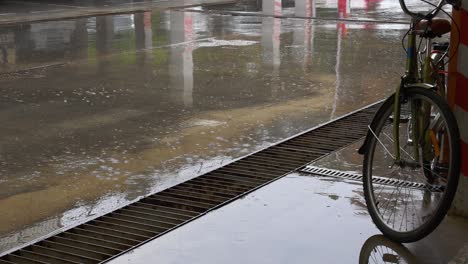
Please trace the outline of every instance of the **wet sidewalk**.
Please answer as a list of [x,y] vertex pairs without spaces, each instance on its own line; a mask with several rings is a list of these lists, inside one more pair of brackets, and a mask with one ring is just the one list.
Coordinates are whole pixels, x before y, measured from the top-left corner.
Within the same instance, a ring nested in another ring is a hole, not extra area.
[[[142,196],[160,191],[227,163],[232,160],[382,99],[392,91],[394,82],[403,71],[401,41],[407,26],[399,23],[347,21],[348,16],[385,21],[392,17],[400,17],[393,1],[341,1],[337,2],[296,0],[297,8],[289,2],[264,12],[256,1],[232,6],[214,6],[172,10],[159,10],[41,22],[22,23],[0,26],[0,84],[2,88],[0,120],[4,125],[1,132],[0,179],[0,252],[62,228],[69,227],[122,206]],[[363,234],[375,233],[365,215],[356,224],[369,227]],[[341,209],[349,215],[354,215],[355,207]],[[298,18],[279,18],[278,12]],[[219,10],[249,13],[224,14]],[[342,20],[319,20],[312,17],[334,18]],[[359,244],[367,238],[363,235],[354,241]],[[350,185],[348,195],[359,186]],[[310,185],[318,180],[305,177]],[[339,199],[340,208],[349,203]],[[329,198],[318,195],[315,199]]]
[[[172,232],[146,244],[108,263],[148,263],[149,259],[164,263],[280,263],[381,263],[436,264],[445,263],[458,264],[465,263],[468,255],[468,223],[465,218],[448,217],[432,234],[420,241],[404,245],[392,242],[382,236],[368,215],[363,194],[362,183],[333,177],[316,176],[299,172],[294,172],[234,202],[208,214]],[[360,174],[362,158],[356,153],[361,141],[313,163],[314,166]]]

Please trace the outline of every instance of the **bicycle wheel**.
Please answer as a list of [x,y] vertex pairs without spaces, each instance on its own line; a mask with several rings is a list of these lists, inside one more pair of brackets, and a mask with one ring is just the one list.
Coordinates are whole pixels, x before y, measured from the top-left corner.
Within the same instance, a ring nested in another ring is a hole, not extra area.
[[[368,210],[374,222],[381,232],[392,240],[400,242],[414,242],[424,237],[434,230],[441,222],[449,209],[454,197],[458,183],[460,167],[460,155],[459,134],[455,118],[444,99],[431,90],[415,87],[406,88],[400,100],[401,112],[399,126],[399,135],[401,162],[397,164],[394,159],[395,155],[393,136],[394,127],[393,120],[394,96],[385,102],[376,114],[374,123],[371,129],[372,136],[368,140],[364,157],[363,170],[364,192]],[[415,114],[423,105],[427,121],[422,121],[424,125],[417,125],[422,128],[417,133],[422,136],[417,140],[413,140],[412,131],[411,125],[422,114]],[[437,167],[444,166],[444,169],[436,170],[426,163],[434,164],[437,160]],[[435,179],[429,179],[424,171],[430,171]]]

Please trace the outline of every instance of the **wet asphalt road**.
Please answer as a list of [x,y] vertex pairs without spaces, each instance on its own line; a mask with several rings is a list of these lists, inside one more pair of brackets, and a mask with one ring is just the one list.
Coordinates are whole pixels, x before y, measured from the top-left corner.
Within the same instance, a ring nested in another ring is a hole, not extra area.
[[[371,23],[306,19],[302,17],[345,18],[361,18],[386,21],[394,17],[405,19],[395,10],[393,1],[319,1],[297,0],[280,5],[259,7],[255,1],[242,5],[155,11],[0,26],[0,121],[3,125],[0,134],[0,237],[0,252],[57,229],[110,210],[139,197],[166,188],[304,130],[379,100],[390,93],[403,70],[401,40],[407,25],[396,23]],[[218,10],[241,11],[250,15],[217,15]],[[289,15],[302,18],[275,18],[270,15]]]

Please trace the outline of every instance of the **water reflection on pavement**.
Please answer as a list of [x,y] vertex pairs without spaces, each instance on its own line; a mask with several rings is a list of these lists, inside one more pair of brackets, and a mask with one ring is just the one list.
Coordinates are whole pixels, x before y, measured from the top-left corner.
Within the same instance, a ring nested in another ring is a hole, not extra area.
[[[361,264],[390,263],[422,264],[457,263],[464,263],[468,254],[468,222],[463,218],[447,217],[435,231],[425,238],[417,242],[409,244],[398,244],[383,237],[373,223],[367,211],[361,182],[343,178],[320,176],[293,172],[288,175],[202,217],[112,260],[110,264],[131,263],[149,263],[155,260],[161,263],[286,263],[357,263]],[[360,157],[356,152],[354,146],[350,146],[313,165],[329,166],[325,168],[357,170],[353,163]],[[344,167],[335,167],[330,161],[334,158],[338,159],[335,164],[347,163]]]
[[[155,11],[111,16],[103,16],[0,27],[0,88],[0,120],[3,125],[0,135],[0,210],[2,214],[0,221],[0,251],[124,204],[143,195],[163,189],[321,123],[381,99],[392,90],[394,81],[402,70],[400,40],[405,31],[400,24],[359,23],[265,17],[208,15],[203,13],[172,11]],[[317,10],[311,1],[299,1],[308,11],[302,15],[312,16]],[[272,7],[273,12],[281,12],[281,5]]]
[[268,185],[245,197],[206,215],[189,224],[179,228],[110,262],[114,264],[125,263],[146,263],[156,259],[162,263],[304,263],[357,263],[361,247],[366,239],[378,232],[366,213],[361,185],[293,173]]

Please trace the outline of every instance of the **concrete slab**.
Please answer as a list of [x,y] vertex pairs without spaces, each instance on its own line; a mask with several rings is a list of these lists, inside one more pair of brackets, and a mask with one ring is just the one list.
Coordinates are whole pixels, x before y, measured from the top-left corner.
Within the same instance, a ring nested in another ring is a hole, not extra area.
[[[369,263],[359,261],[363,254],[365,242],[379,232],[375,227],[367,213],[360,183],[339,181],[329,178],[312,177],[294,173],[267,186],[231,204],[217,210],[191,223],[142,246],[110,262],[114,264],[121,263],[147,263],[151,261],[162,263],[300,263],[306,262],[321,263]],[[462,219],[449,218],[438,230],[427,238],[419,242],[405,245],[392,246],[397,253],[408,249],[411,258],[401,253],[408,261],[403,263],[449,263],[458,253],[463,255],[464,248],[468,243],[468,223]]]
[[146,263],[152,259],[162,263],[287,263],[302,263],[306,261],[317,263],[355,263],[359,256],[360,248],[367,238],[377,233],[366,214],[359,185],[333,181],[296,174],[292,174],[251,194],[240,200],[228,205],[135,250],[109,263]]
[[[197,220],[113,260],[111,264],[130,263],[147,263],[153,260],[164,263],[302,263],[311,261],[315,263],[393,263],[391,259],[410,264],[419,263],[466,263],[468,243],[468,221],[463,218],[449,216],[432,234],[420,241],[404,245],[392,242],[380,235],[367,212],[361,182],[352,181],[295,173],[291,174],[248,195],[244,198],[208,214]],[[356,151],[361,141],[314,163],[324,167],[352,172],[359,171],[362,160]]]

